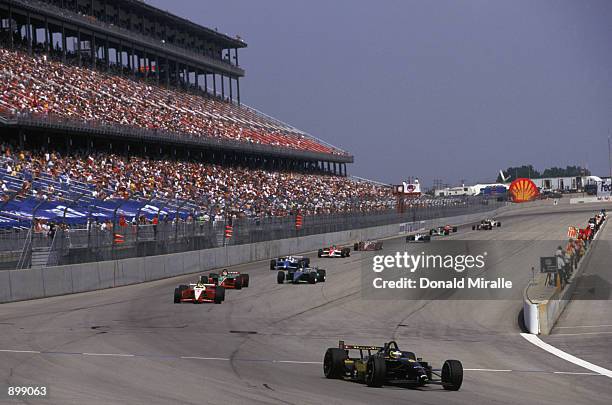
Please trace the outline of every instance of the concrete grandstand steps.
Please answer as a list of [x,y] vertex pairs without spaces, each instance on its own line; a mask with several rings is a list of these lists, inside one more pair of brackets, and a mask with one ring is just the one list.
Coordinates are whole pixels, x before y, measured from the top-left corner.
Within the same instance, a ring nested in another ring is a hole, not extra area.
[[45,247],[43,248],[36,248],[32,250],[31,264],[31,268],[36,268],[45,267],[49,261],[50,256],[51,252],[51,247]]

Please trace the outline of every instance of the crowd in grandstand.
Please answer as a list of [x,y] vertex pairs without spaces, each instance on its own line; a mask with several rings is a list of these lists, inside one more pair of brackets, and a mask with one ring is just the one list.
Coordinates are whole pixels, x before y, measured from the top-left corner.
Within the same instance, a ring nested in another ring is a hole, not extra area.
[[13,51],[0,48],[0,111],[41,116],[49,116],[93,123],[100,123],[171,132],[182,136],[205,137],[269,145],[301,150],[335,154],[345,154],[345,152],[324,144],[289,127],[246,108],[212,98],[167,88],[122,76],[114,75],[55,61],[45,55],[32,56],[20,51]]
[[[149,199],[153,197],[171,200],[186,200],[194,202],[205,211],[215,215],[229,212],[249,216],[281,216],[299,210],[304,214],[352,211],[371,211],[391,208],[395,204],[389,188],[365,182],[358,182],[346,177],[271,171],[222,166],[197,162],[156,159],[134,156],[128,157],[111,154],[94,153],[89,155],[76,153],[65,156],[53,151],[13,151],[8,145],[2,144],[1,171],[14,177],[30,172],[34,177],[44,174],[56,178],[60,185],[76,181],[93,185],[92,196],[99,199],[138,198]],[[45,189],[35,189],[29,181],[23,181],[18,197],[34,196],[40,198],[53,199],[58,197],[58,189],[48,184]]]

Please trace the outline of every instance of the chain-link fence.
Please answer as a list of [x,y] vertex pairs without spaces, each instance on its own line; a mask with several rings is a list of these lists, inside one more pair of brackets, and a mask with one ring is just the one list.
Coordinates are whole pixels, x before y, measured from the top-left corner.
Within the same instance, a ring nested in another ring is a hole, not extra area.
[[[0,233],[0,267],[5,268],[16,268],[18,262],[32,253],[25,250],[48,250],[50,259],[47,263],[60,265],[158,255],[213,248],[228,245],[237,245],[311,235],[408,222],[416,222],[430,219],[457,216],[493,210],[502,206],[506,202],[486,198],[473,197],[444,202],[439,205],[432,203],[409,206],[403,214],[391,211],[363,213],[343,213],[324,215],[301,216],[301,225],[296,227],[296,216],[257,218],[239,218],[211,221],[188,220],[184,221],[162,220],[158,223],[141,225],[125,223],[103,228],[92,223],[84,228],[57,228],[54,237],[23,230]],[[27,262],[22,267],[30,267]]]

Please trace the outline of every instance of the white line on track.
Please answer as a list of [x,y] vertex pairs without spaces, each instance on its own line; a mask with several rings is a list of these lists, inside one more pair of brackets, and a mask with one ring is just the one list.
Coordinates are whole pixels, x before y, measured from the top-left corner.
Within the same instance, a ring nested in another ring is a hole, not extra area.
[[16,350],[2,349],[4,350],[0,350],[0,352],[15,353],[29,353],[38,354],[42,353],[40,351],[26,350]]
[[477,368],[464,368],[464,371],[476,371],[495,372],[511,372],[514,370],[508,369],[495,369]]
[[603,325],[590,325],[570,326],[555,326],[555,329],[565,329],[584,328],[603,328],[612,327],[612,325],[605,324]]
[[135,357],[135,355],[133,354],[110,353],[87,353],[85,352],[81,354],[87,356],[99,356],[118,357]]
[[603,331],[601,332],[586,332],[566,333],[554,333],[549,335],[550,337],[561,336],[572,336],[593,335],[612,334],[612,331]]
[[603,375],[598,373],[580,372],[568,372],[556,371],[552,373],[554,374],[558,374],[573,375],[579,375],[598,376],[605,376]]
[[184,359],[205,360],[209,360],[226,361],[230,361],[230,359],[228,358],[222,358],[208,357],[190,356],[182,356],[179,358]]
[[519,334],[529,342],[542,349],[560,358],[584,368],[608,377],[612,379],[612,371],[581,359],[563,351],[541,340],[535,335],[524,333]]

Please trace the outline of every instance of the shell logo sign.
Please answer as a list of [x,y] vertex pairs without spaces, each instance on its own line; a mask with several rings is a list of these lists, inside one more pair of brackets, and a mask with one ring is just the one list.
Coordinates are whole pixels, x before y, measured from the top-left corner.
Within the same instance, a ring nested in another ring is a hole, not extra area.
[[512,198],[512,201],[518,203],[526,202],[534,200],[539,194],[539,191],[537,187],[534,182],[529,179],[525,178],[518,178],[512,182],[509,188],[509,192]]

